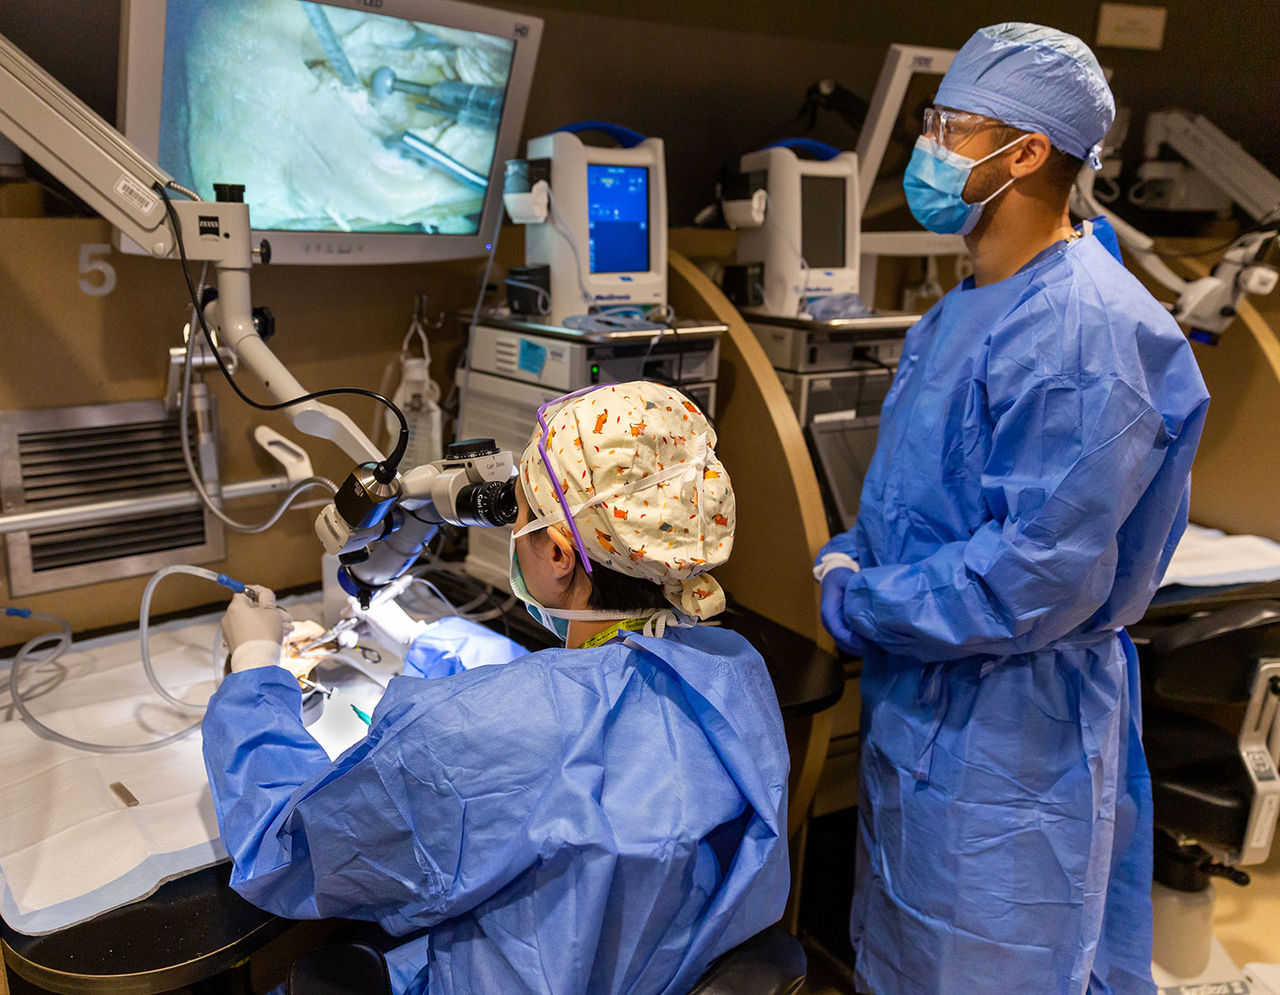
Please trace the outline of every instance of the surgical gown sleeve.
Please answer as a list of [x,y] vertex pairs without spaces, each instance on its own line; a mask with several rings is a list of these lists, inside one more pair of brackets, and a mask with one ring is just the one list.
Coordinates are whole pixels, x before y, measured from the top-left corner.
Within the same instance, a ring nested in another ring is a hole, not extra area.
[[431,678],[445,677],[478,667],[504,664],[529,654],[527,650],[514,641],[475,622],[459,617],[446,617],[431,624],[414,642],[405,656],[403,675]]
[[[1061,301],[1032,300],[994,338],[975,392],[979,414],[990,426],[990,448],[981,464],[981,495],[986,517],[967,540],[944,542],[934,552],[914,562],[866,567],[847,578],[842,610],[851,630],[890,652],[928,661],[942,661],[980,654],[1003,656],[1040,649],[1082,625],[1106,602],[1116,577],[1120,530],[1161,467],[1165,453],[1184,424],[1181,418],[1166,420],[1135,386],[1087,355],[1089,338],[1062,334],[1063,341],[1080,343],[1083,355],[1046,363],[1045,329],[1062,329]],[[1198,434],[1204,407],[1186,424]]]
[[[235,863],[231,884],[258,907],[291,918],[347,917],[375,920],[396,935],[434,924],[483,901],[533,864],[538,854],[525,827],[547,782],[560,768],[561,738],[535,676],[522,676],[515,667],[485,667],[445,681],[395,678],[375,711],[368,736],[332,763],[302,726],[298,682],[280,667],[229,675],[212,699],[203,724],[205,760],[222,837]],[[528,721],[512,723],[510,708],[476,706],[509,700],[522,701]]]

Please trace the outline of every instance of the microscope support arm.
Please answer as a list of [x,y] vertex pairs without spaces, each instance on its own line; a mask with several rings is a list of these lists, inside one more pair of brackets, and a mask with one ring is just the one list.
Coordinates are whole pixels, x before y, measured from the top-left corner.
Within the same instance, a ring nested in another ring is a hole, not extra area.
[[[1237,305],[1246,295],[1267,295],[1277,286],[1277,271],[1262,260],[1280,225],[1280,181],[1205,119],[1180,110],[1153,114],[1147,130],[1147,155],[1154,155],[1162,144],[1169,144],[1228,194],[1259,222],[1257,229],[1248,231],[1232,244],[1208,276],[1189,281],[1179,276],[1153,249],[1153,240],[1106,209],[1094,196],[1094,173],[1088,167],[1082,169],[1072,190],[1072,209],[1083,217],[1101,214],[1110,222],[1123,245],[1152,278],[1178,296],[1171,310],[1176,320],[1189,328],[1193,339],[1214,344],[1235,318]],[[1223,168],[1214,169],[1215,158]]]
[[[180,189],[170,175],[148,160],[132,144],[8,40],[0,34],[0,130],[127,237],[158,258],[176,255],[176,233],[170,229],[165,202],[155,188]],[[249,271],[253,260],[248,206],[238,202],[173,200],[172,205],[187,259],[215,263],[219,295],[216,309],[205,309],[221,339],[279,403],[308,393],[256,333],[250,300]],[[345,413],[316,400],[284,409],[299,431],[333,441],[358,463],[381,460],[383,455]]]
[[1167,145],[1207,179],[1217,186],[1256,220],[1263,220],[1280,209],[1280,180],[1205,117],[1185,110],[1171,109],[1150,114],[1147,119],[1144,137],[1144,152],[1148,160],[1156,158],[1162,145]]
[[1086,167],[1081,172],[1072,191],[1072,209],[1081,217],[1104,216],[1112,226],[1121,242],[1153,278],[1167,289],[1181,295],[1188,287],[1188,281],[1178,275],[1153,251],[1154,243],[1152,239],[1116,215],[1095,198],[1094,194],[1095,174],[1093,170]]
[[[220,341],[232,349],[240,363],[262,383],[274,401],[281,402],[305,395],[307,391],[293,376],[259,336],[253,322],[249,294],[249,272],[220,264],[217,275],[219,297],[205,308],[206,317],[217,330]],[[317,400],[310,400],[285,408],[285,412],[300,432],[332,441],[357,463],[381,461],[384,455],[344,412]]]

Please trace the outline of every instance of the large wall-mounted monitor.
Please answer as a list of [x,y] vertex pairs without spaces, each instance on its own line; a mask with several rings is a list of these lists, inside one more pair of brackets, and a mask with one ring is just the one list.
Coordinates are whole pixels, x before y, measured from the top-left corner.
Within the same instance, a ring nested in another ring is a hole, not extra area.
[[220,0],[125,0],[122,25],[120,128],[141,151],[202,198],[214,199],[213,183],[242,183],[256,236],[270,239],[273,262],[321,264],[411,262],[483,255],[499,221],[504,161],[516,154],[543,24],[538,18],[447,0]]
[[548,160],[553,211],[547,222],[526,227],[526,264],[549,266],[550,321],[559,324],[567,317],[588,314],[612,307],[629,306],[646,310],[665,306],[667,283],[667,212],[663,140],[649,137],[625,148],[588,145],[571,131],[559,131],[530,140],[527,152],[529,160]]

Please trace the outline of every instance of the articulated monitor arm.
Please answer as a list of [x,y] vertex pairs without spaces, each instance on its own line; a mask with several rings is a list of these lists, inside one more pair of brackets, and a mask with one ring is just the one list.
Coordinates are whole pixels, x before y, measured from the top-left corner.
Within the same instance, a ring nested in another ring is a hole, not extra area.
[[[230,201],[175,200],[170,203],[177,220],[177,232],[170,227],[165,201],[158,189],[181,190],[170,175],[146,159],[131,143],[7,39],[0,34],[0,130],[127,237],[158,258],[174,256],[179,233],[187,259],[215,263],[219,294],[216,306],[205,313],[218,327],[220,338],[279,403],[308,393],[261,340],[254,325],[249,290],[249,271],[253,261],[248,205]],[[383,455],[342,411],[312,400],[286,409],[298,430],[333,441],[357,462],[382,460]]]

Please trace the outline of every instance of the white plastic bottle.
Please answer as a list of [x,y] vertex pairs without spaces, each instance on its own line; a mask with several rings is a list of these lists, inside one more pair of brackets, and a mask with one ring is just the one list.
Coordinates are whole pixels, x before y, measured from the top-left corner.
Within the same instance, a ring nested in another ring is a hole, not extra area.
[[[404,415],[408,425],[409,440],[400,469],[405,471],[440,458],[443,454],[442,428],[443,416],[439,405],[440,389],[430,376],[430,353],[427,332],[421,317],[426,301],[425,295],[420,295],[418,304],[402,343],[399,355],[399,384],[391,399]],[[389,435],[387,447],[394,446],[399,438],[400,426],[395,414],[388,409],[385,413],[385,424]],[[394,356],[385,371],[381,392],[386,393],[396,361]],[[410,343],[416,336],[421,347],[422,357],[414,357],[409,354]]]
[[[405,415],[409,429],[409,441],[401,467],[405,470],[439,459],[442,455],[442,413],[438,403],[440,387],[429,377],[429,359],[412,357],[402,354],[400,383],[392,399]],[[387,411],[387,425],[392,445],[398,437],[399,424],[393,413]]]

